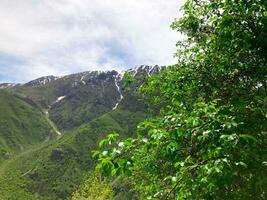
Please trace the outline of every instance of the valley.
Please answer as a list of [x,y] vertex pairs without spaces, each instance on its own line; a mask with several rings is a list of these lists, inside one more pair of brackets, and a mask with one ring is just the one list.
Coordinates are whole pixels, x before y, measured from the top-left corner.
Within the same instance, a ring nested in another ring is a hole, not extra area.
[[[85,72],[58,78],[53,76],[41,78],[22,85],[16,83],[12,88],[8,83],[6,88],[2,84],[2,92],[8,95],[12,98],[18,99],[27,105],[34,107],[40,115],[47,128],[48,135],[37,142],[34,142],[23,149],[13,152],[13,155],[8,158],[0,157],[3,161],[0,167],[0,182],[1,186],[0,193],[0,199],[22,199],[38,199],[42,200],[49,199],[68,199],[71,195],[85,179],[87,174],[94,168],[95,161],[91,155],[91,151],[97,149],[97,143],[108,134],[112,132],[116,132],[120,133],[122,138],[126,138],[130,136],[134,136],[137,124],[147,117],[147,107],[139,98],[136,92],[136,87],[142,83],[149,74],[154,73],[158,73],[161,67],[157,66],[142,66],[128,71],[134,76],[139,78],[137,82],[126,91],[123,90],[123,76],[116,71],[98,72]],[[4,142],[9,138],[2,134],[1,137]],[[37,124],[32,122],[33,129]],[[13,116],[9,116],[10,120],[13,120]],[[35,117],[36,120],[41,117]],[[35,134],[29,131],[27,133]]]

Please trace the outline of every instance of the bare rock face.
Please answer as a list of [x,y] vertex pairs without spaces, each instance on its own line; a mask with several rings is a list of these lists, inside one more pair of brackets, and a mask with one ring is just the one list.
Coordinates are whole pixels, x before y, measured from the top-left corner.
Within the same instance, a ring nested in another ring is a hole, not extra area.
[[56,80],[57,78],[58,80],[58,77],[52,76],[44,76],[46,77],[42,77],[31,81],[23,85],[25,86],[32,87],[36,87],[48,84],[49,83]]

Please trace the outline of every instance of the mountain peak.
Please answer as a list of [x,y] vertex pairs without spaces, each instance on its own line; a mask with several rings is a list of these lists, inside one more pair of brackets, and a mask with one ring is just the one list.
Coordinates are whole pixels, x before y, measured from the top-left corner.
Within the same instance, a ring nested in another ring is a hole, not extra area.
[[31,81],[23,85],[26,86],[31,87],[35,87],[39,86],[46,85],[46,84],[51,82],[54,81],[60,77],[53,76],[51,75],[52,76],[47,76],[41,77],[37,79]]
[[135,77],[143,73],[147,74],[148,76],[152,76],[151,75],[159,72],[160,70],[165,69],[166,69],[166,66],[161,66],[157,65],[151,66],[153,65],[142,65],[139,67],[132,68],[128,70],[127,71],[134,77]]
[[[80,84],[86,85],[87,81],[92,80],[98,79],[101,80],[110,79],[114,79],[116,78],[121,81],[125,72],[129,72],[133,77],[139,76],[143,74],[150,76],[153,74],[157,73],[161,70],[166,68],[166,66],[153,65],[141,65],[141,66],[128,69],[124,71],[119,72],[115,70],[108,70],[104,71],[100,70],[94,71],[87,71],[68,75],[62,76],[54,76],[52,75],[48,76],[44,76],[28,82],[21,86],[32,87],[37,87],[46,85],[59,79],[62,80],[72,80],[73,82],[72,86],[73,85],[74,87]],[[0,89],[10,88],[21,85],[22,84],[8,83],[3,83],[1,84],[0,85]]]

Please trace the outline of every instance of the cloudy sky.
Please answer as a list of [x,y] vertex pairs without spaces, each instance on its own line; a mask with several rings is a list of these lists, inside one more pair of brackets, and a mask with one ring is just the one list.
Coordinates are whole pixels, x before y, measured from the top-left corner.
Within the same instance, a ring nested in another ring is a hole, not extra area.
[[179,8],[184,2],[184,0],[22,0],[0,0],[0,82],[25,82],[44,75],[63,75],[82,71],[93,70],[102,70],[113,69],[122,70],[144,64],[152,65],[157,64],[162,65],[166,65],[175,63],[173,56],[175,52],[175,44],[180,36],[169,28],[172,21],[175,17],[180,17]]

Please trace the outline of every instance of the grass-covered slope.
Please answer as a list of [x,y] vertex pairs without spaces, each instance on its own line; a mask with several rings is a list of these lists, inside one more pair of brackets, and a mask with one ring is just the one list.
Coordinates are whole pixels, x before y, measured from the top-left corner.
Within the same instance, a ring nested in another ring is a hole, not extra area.
[[[23,155],[9,163],[2,177],[0,177],[0,199],[20,200],[29,199],[34,199],[38,200],[49,199],[55,200],[64,199],[68,199],[71,195],[83,182],[87,175],[95,167],[95,161],[92,157],[91,151],[98,148],[97,143],[108,134],[112,132],[119,132],[123,138],[134,136],[137,124],[145,118],[147,109],[143,102],[139,100],[136,94],[136,86],[142,84],[143,77],[126,91],[122,91],[123,80],[118,81],[116,71],[109,72],[87,72],[59,78],[43,84],[46,77],[31,82],[11,89],[13,93],[21,97],[29,99],[40,107],[45,111],[48,111],[50,117],[53,122],[64,134],[57,140],[48,141],[42,144],[42,148],[37,148],[33,147],[33,151]],[[121,91],[124,98],[120,101],[120,93]],[[58,97],[64,97],[58,101]],[[116,109],[113,108],[119,103]],[[120,91],[118,91],[118,86],[120,87]]]
[[[12,173],[9,169],[4,176],[8,178],[0,177],[0,184],[3,184],[3,189],[0,188],[0,198],[13,200],[18,199],[38,199],[68,199],[84,180],[89,171],[93,169],[94,165],[94,161],[91,155],[91,151],[97,149],[98,142],[109,133],[115,131],[121,133],[122,137],[126,137],[132,135],[136,128],[137,123],[145,118],[144,112],[140,110],[135,112],[124,110],[123,106],[119,108],[103,115],[89,122],[84,124],[72,132],[68,133],[58,140],[52,141],[42,148],[36,150],[31,153],[19,158],[15,163],[19,163],[16,166],[12,165]],[[11,191],[18,190],[18,195],[17,195]],[[20,163],[24,162],[24,167],[22,168]],[[6,191],[5,187],[10,190],[10,192]],[[23,198],[19,197],[23,194]]]
[[64,137],[52,145],[43,152],[43,160],[37,170],[28,175],[28,182],[32,191],[37,193],[45,197],[49,197],[53,199],[65,199],[69,197],[85,179],[88,172],[93,169],[95,165],[95,161],[92,157],[91,151],[98,148],[98,142],[109,133],[114,132],[120,133],[123,138],[134,136],[137,124],[146,117],[146,108],[142,102],[138,100],[136,96],[132,92],[128,92],[124,97],[125,98],[121,103],[116,110],[112,110],[82,125],[78,128],[64,136]]
[[20,151],[31,145],[35,144],[44,140],[54,134],[52,130],[43,113],[39,109],[29,102],[26,102],[25,100],[13,95],[6,91],[0,89],[0,161],[6,159],[10,157],[15,153]]

